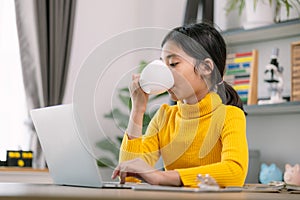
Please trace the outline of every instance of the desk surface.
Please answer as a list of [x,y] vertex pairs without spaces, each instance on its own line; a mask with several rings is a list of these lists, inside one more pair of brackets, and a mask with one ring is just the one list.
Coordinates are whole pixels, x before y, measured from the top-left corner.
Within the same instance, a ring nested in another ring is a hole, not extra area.
[[0,200],[5,199],[15,200],[16,199],[28,199],[32,200],[41,199],[53,200],[64,199],[71,200],[81,199],[90,200],[99,199],[116,200],[118,199],[123,200],[127,199],[134,200],[140,199],[147,200],[165,199],[166,200],[203,199],[228,199],[232,200],[241,199],[245,199],[249,200],[254,199],[270,200],[279,199],[279,200],[300,199],[300,194],[274,193],[258,193],[250,192],[216,193],[194,193],[182,192],[140,191],[136,191],[128,189],[110,189],[88,188],[78,187],[60,186],[52,184],[52,180],[47,172],[18,172],[14,171],[12,172],[0,172]]
[[259,199],[264,200],[275,200],[273,199],[284,200],[295,200],[300,198],[300,194],[274,193],[254,193],[250,192],[248,193],[244,192],[232,193],[194,193],[172,192],[160,192],[140,191],[136,191],[128,189],[109,189],[87,188],[78,187],[60,186],[55,185],[51,184],[42,184],[20,183],[0,183],[0,199],[8,199],[12,200],[17,199],[32,199],[30,200],[43,199],[53,200],[62,199],[78,199],[93,200],[97,199],[114,200],[120,199],[121,200],[136,200],[140,199],[147,200],[163,199],[166,200],[203,199],[229,199],[233,200],[240,199],[255,200]]

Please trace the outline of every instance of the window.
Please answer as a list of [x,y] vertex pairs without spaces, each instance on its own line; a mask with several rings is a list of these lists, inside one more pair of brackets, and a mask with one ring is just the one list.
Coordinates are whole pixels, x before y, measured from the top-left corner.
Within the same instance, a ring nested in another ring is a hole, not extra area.
[[25,122],[27,118],[27,112],[24,88],[23,84],[21,63],[20,59],[18,39],[15,15],[15,6],[13,0],[0,0],[0,73],[0,160],[6,160],[6,150],[29,150],[29,134],[26,128]]

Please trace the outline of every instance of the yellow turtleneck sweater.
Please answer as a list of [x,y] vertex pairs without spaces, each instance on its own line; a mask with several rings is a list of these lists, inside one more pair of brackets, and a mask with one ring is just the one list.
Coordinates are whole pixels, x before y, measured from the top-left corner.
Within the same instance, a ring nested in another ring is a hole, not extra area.
[[120,161],[128,160],[139,157],[142,158],[153,167],[161,155],[164,162],[165,170],[177,170],[184,186],[197,186],[196,177],[199,173],[203,175],[208,174],[214,178],[220,186],[243,186],[248,168],[248,149],[246,137],[246,122],[244,112],[240,109],[236,107],[222,104],[221,100],[216,93],[211,92],[204,97],[201,101],[193,105],[184,104],[180,102],[175,106],[162,105],[153,118],[148,126],[147,131],[142,137],[130,140],[125,133],[120,152]]

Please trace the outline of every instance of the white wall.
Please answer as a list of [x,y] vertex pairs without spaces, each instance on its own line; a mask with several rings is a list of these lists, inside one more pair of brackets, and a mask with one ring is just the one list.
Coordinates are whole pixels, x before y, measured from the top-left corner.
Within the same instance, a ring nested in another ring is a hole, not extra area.
[[73,85],[77,74],[83,61],[96,46],[118,33],[139,27],[161,27],[170,29],[180,25],[182,26],[186,3],[186,0],[136,0],[78,0],[73,42],[73,48],[71,54],[70,66],[66,90],[66,94],[64,99],[64,103],[70,103],[72,100],[72,95]]
[[265,114],[257,115],[251,115],[251,114],[247,116],[247,136],[249,148],[252,149],[260,150],[261,162],[264,162],[268,164],[275,163],[283,170],[286,163],[289,163],[293,165],[297,163],[300,163],[300,159],[299,155],[300,149],[299,145],[300,137],[299,131],[300,127],[299,121],[300,117],[300,113],[293,113],[289,114],[285,113],[284,114],[264,115]]

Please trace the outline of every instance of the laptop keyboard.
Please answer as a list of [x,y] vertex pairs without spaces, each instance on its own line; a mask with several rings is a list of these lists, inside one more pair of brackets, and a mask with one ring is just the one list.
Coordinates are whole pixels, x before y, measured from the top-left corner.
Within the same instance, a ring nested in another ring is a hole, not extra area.
[[132,189],[134,187],[139,185],[139,186],[141,185],[146,186],[150,186],[150,184],[146,183],[132,183],[128,182],[124,184],[120,184],[119,182],[109,182],[105,181],[104,183],[103,181],[103,188],[115,188],[128,189]]

